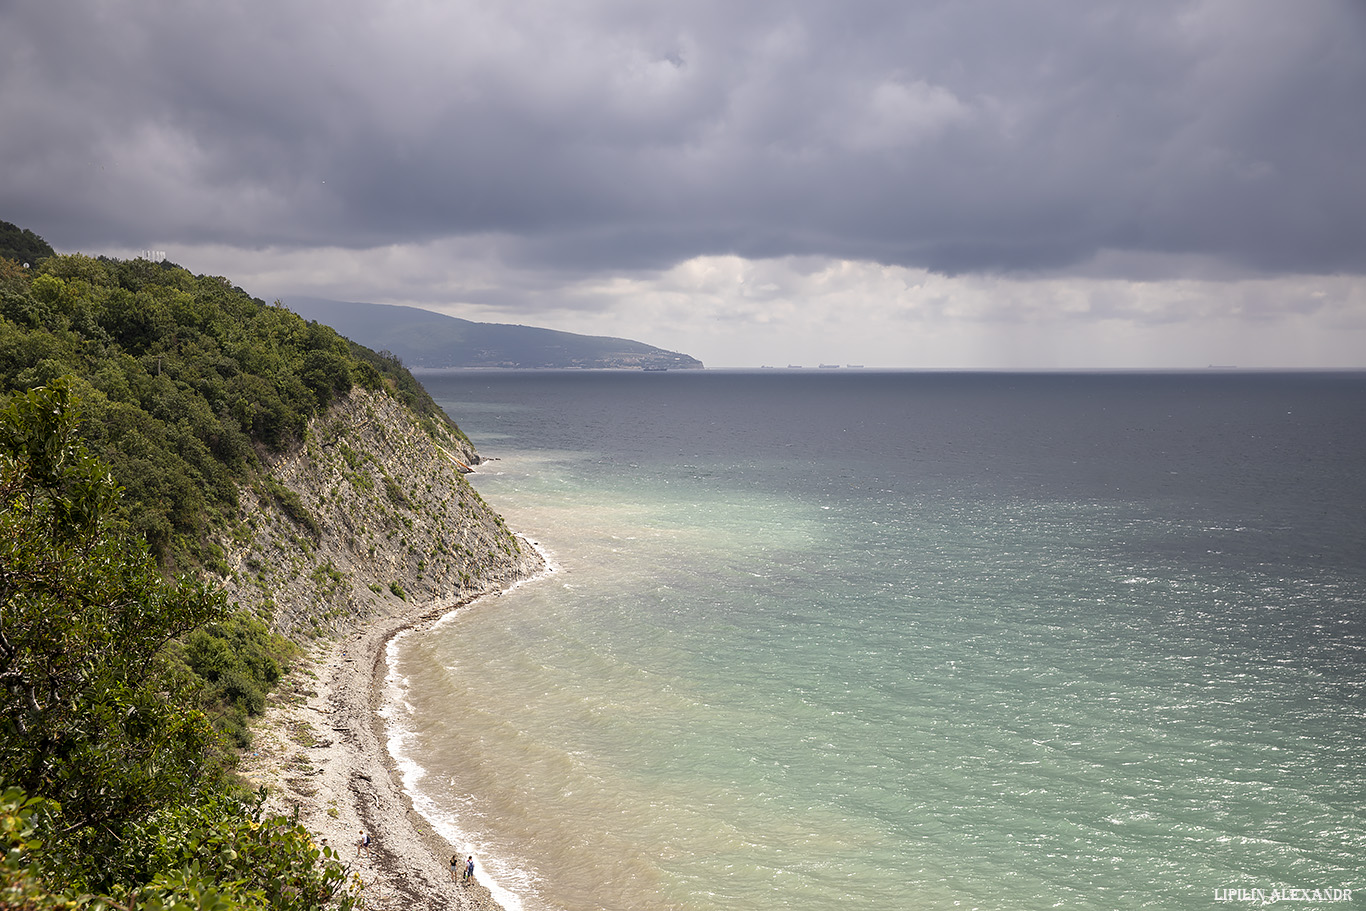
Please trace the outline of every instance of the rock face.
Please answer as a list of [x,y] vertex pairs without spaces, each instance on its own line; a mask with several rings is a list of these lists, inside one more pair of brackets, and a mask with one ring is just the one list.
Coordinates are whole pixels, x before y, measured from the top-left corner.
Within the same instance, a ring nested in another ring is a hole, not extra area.
[[267,474],[241,493],[239,514],[220,541],[231,573],[221,581],[230,598],[255,611],[285,635],[300,641],[322,634],[345,632],[359,624],[423,604],[454,602],[534,574],[543,564],[533,547],[513,535],[462,476],[479,460],[470,443],[451,430],[438,440],[424,431],[404,405],[386,394],[356,388],[310,424],[303,444],[267,464]]

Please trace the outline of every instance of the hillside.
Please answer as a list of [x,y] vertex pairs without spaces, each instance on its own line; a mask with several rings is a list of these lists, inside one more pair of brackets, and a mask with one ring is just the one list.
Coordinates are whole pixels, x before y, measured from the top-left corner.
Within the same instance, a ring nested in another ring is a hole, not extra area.
[[463,367],[545,368],[700,369],[704,365],[694,357],[623,338],[592,336],[526,326],[475,322],[411,307],[335,301],[296,296],[284,301],[286,306],[303,317],[329,325],[348,338],[377,351],[390,351],[407,366],[426,368]]
[[[342,863],[286,812],[289,790],[266,799],[234,780],[232,747],[248,744],[246,718],[258,715],[302,646],[340,641],[357,628],[391,630],[537,571],[542,559],[512,533],[463,478],[480,459],[467,438],[395,359],[347,341],[333,330],[256,299],[221,277],[195,276],[172,264],[47,254],[30,267],[0,256],[0,663],[0,863],[0,906],[13,897],[26,909],[67,909],[81,893],[111,896],[125,906],[170,907],[212,893],[217,908],[354,908],[358,885]],[[353,740],[368,713],[368,703],[347,730]],[[42,239],[19,234],[30,250],[42,253]],[[289,788],[315,789],[295,771]],[[350,824],[361,810],[333,807]]]
[[123,490],[117,506],[123,523],[146,542],[164,570],[196,569],[239,604],[294,640],[335,632],[413,599],[423,602],[457,599],[529,572],[538,558],[513,536],[462,476],[480,461],[470,441],[396,360],[340,338],[333,329],[253,298],[221,278],[193,275],[174,265],[53,255],[31,270],[0,258],[0,393],[12,395],[67,376],[83,417],[79,434]]
[[40,237],[32,231],[5,221],[0,221],[0,258],[8,259],[21,263],[35,264],[54,253],[53,249]]

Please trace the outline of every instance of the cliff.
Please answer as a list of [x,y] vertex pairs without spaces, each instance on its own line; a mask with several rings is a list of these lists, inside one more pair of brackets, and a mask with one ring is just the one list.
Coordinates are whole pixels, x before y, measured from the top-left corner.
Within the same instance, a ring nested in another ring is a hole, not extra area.
[[510,583],[538,571],[543,561],[530,545],[514,536],[462,475],[480,459],[468,442],[440,427],[436,440],[420,427],[408,409],[386,394],[356,387],[309,423],[303,444],[264,462],[266,475],[241,493],[238,518],[218,536],[229,572],[219,580],[232,599],[261,615],[286,635],[300,642],[315,636],[349,631],[359,624],[422,604],[451,603]]
[[[398,632],[439,616],[446,608],[538,572],[544,561],[529,543],[512,534],[463,477],[479,457],[454,427],[427,422],[439,438],[430,437],[407,407],[385,394],[356,388],[309,423],[303,443],[265,463],[266,475],[241,494],[238,521],[220,540],[231,570],[222,582],[232,598],[270,619],[278,629],[300,643],[314,637],[307,662],[286,680],[254,727],[255,748],[240,759],[239,774],[268,790],[268,807],[302,823],[320,844],[336,848],[369,905],[372,896],[384,896],[384,905],[417,911],[501,911],[484,883],[456,884],[447,878],[447,859],[461,848],[443,841],[413,807],[386,747],[388,734],[379,714],[387,642]],[[375,846],[363,855],[349,850],[359,830],[374,834]]]

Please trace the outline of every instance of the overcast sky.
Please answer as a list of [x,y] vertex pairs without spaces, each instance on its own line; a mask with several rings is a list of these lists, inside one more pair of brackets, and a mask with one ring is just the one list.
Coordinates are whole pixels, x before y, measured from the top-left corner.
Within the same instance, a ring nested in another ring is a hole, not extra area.
[[195,272],[223,275],[265,300],[301,295],[419,306],[467,318],[631,337],[725,366],[822,362],[911,367],[1043,367],[1366,366],[1366,2],[1359,0],[1145,0],[1141,2],[642,0],[316,0],[0,0],[0,218],[35,230],[61,251],[130,256],[154,248]]

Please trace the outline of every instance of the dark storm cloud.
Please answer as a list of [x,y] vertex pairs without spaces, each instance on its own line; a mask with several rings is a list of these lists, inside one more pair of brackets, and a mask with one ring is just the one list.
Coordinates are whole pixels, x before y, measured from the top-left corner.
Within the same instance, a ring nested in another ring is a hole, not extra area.
[[958,272],[1063,270],[1115,250],[1117,263],[1163,254],[1195,256],[1248,272],[1366,271],[1366,104],[1366,19],[1355,2],[935,3],[361,3],[154,3],[117,0],[99,3],[10,3],[0,10],[1,217],[36,229],[61,248],[136,245],[156,239],[244,246],[363,247],[473,235],[498,237],[506,261],[555,268],[659,268],[699,254],[817,254]]

